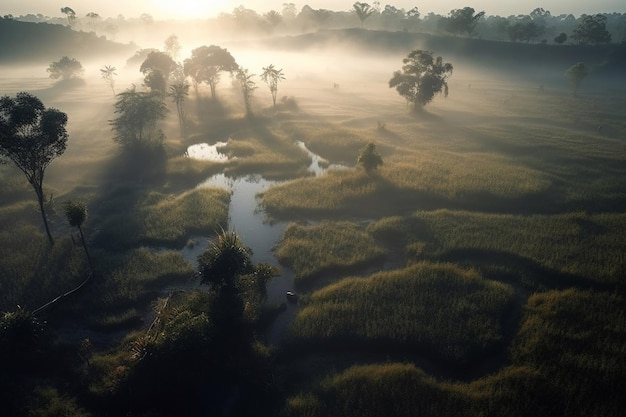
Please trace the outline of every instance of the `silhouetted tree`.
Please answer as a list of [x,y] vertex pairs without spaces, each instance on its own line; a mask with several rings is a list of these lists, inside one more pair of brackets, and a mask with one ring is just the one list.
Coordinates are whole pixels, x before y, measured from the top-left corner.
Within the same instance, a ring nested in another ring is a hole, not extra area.
[[96,22],[100,20],[100,16],[98,13],[92,12],[90,12],[86,14],[86,16],[89,20],[89,25],[95,28]]
[[353,10],[361,22],[361,26],[363,26],[365,21],[376,11],[368,3],[362,2],[355,2],[353,5]]
[[280,25],[283,19],[282,15],[278,12],[274,10],[271,10],[264,15],[265,19],[268,23],[272,31],[279,25]]
[[134,86],[117,95],[118,100],[115,104],[115,113],[118,117],[110,121],[112,129],[115,134],[113,140],[126,149],[135,149],[145,147],[161,147],[164,137],[163,132],[157,128],[157,123],[164,118],[167,110],[163,99],[163,95],[158,92],[138,92]]
[[218,290],[225,287],[234,287],[236,278],[241,275],[251,273],[253,265],[251,260],[252,250],[244,245],[238,235],[233,231],[222,231],[215,242],[202,254],[198,257],[199,271],[201,280],[201,284],[210,285]]
[[464,8],[451,10],[448,17],[444,21],[446,30],[451,33],[459,35],[464,34],[471,36],[480,19],[485,15],[484,11],[476,13],[474,9],[470,7],[466,7]]
[[65,14],[67,18],[69,27],[73,27],[76,21],[76,15],[75,11],[71,8],[66,6],[60,9],[61,13]]
[[47,69],[47,71],[51,79],[58,79],[65,80],[76,79],[82,77],[84,70],[81,63],[74,58],[68,58],[67,56],[63,56],[59,61],[52,62]]
[[253,93],[257,88],[256,83],[252,79],[254,76],[254,74],[249,74],[247,69],[240,68],[237,73],[236,77],[239,82],[242,92],[247,115],[251,115],[252,113],[251,101]]
[[181,136],[185,137],[185,121],[184,102],[186,98],[189,94],[189,85],[185,80],[170,85],[169,90],[168,96],[171,97],[175,104],[176,104],[179,121]]
[[565,73],[565,75],[568,79],[570,83],[572,90],[573,95],[576,96],[578,90],[583,79],[586,78],[589,72],[586,66],[583,62],[578,62],[578,63],[569,68]]
[[92,261],[87,246],[82,227],[87,218],[87,208],[84,203],[76,201],[67,201],[65,204],[65,215],[69,225],[78,229],[83,247],[88,261],[89,266],[92,272],[94,270]]
[[559,35],[554,38],[554,42],[560,45],[566,42],[567,40],[567,34],[563,32],[562,31]]
[[45,211],[43,185],[44,176],[46,169],[55,158],[63,154],[66,148],[68,136],[66,129],[67,115],[59,110],[51,108],[46,109],[40,99],[26,92],[19,92],[14,99],[6,95],[0,99],[0,155],[9,159],[23,172],[36,193],[45,228],[49,240],[52,245],[54,240],[50,232]]
[[114,95],[116,94],[115,91],[115,81],[114,77],[117,75],[115,66],[107,65],[100,69],[101,75],[101,76],[107,83],[110,87]]
[[177,66],[176,62],[168,54],[159,51],[154,53],[154,51],[149,53],[139,69],[144,75],[144,85],[148,87],[153,91],[161,92],[161,94],[166,94],[167,85],[170,75],[176,70]]
[[429,103],[434,98],[435,94],[443,92],[447,98],[448,92],[447,78],[452,74],[453,66],[449,63],[444,63],[442,57],[433,58],[432,52],[420,50],[413,50],[407,57],[402,60],[404,64],[401,71],[394,72],[393,76],[389,82],[389,88],[395,87],[399,94],[407,100],[415,105],[415,109],[418,109],[418,105],[423,106]]
[[357,161],[365,170],[368,174],[372,172],[377,169],[377,167],[383,164],[382,156],[376,151],[376,146],[374,143],[370,142],[361,149],[358,156]]
[[276,99],[278,88],[278,84],[281,80],[285,80],[284,73],[283,75],[282,69],[275,69],[273,63],[267,67],[263,67],[263,73],[261,74],[261,78],[268,86],[271,92],[272,97],[273,101],[273,106],[276,107]]
[[600,14],[590,15],[584,16],[581,22],[574,30],[571,36],[572,39],[580,44],[590,44],[597,45],[601,43],[607,43],[611,42],[611,35],[606,28],[607,20],[606,15]]
[[220,74],[225,71],[231,73],[238,70],[239,67],[232,55],[225,49],[214,45],[209,46],[202,46],[193,50],[191,58],[184,60],[184,72],[193,79],[196,84],[204,82],[208,83],[211,89],[212,98],[216,98],[216,87],[220,79]]

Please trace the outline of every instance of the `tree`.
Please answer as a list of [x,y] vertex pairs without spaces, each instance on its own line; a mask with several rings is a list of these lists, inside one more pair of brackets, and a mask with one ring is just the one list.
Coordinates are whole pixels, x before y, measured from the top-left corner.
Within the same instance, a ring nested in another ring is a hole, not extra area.
[[560,45],[566,42],[567,40],[567,34],[563,32],[562,31],[559,35],[554,38],[554,42]]
[[246,113],[248,116],[252,114],[251,104],[251,100],[253,93],[257,88],[256,84],[252,79],[253,76],[254,78],[254,74],[249,74],[247,69],[240,68],[237,73],[236,77],[240,84],[243,96],[246,109]]
[[26,92],[19,92],[14,99],[6,95],[0,99],[0,155],[9,159],[23,172],[36,193],[44,225],[49,240],[52,245],[54,240],[50,232],[45,210],[44,201],[43,182],[46,169],[55,158],[63,154],[66,148],[68,136],[66,129],[67,115],[59,110],[51,108],[46,109],[40,99]]
[[395,87],[399,94],[404,97],[407,101],[414,104],[417,111],[418,105],[423,106],[429,103],[434,98],[435,94],[443,92],[447,98],[448,92],[447,78],[452,74],[453,66],[449,63],[444,63],[441,56],[434,58],[431,51],[415,50],[402,60],[404,64],[401,71],[394,72],[393,76],[389,82],[389,88]]
[[118,74],[114,71],[116,71],[116,68],[110,65],[107,65],[100,69],[101,75],[101,77],[105,80],[112,90],[112,91],[115,96],[115,81],[114,77]]
[[573,95],[576,96],[578,90],[583,79],[587,77],[588,73],[588,70],[586,66],[583,62],[578,62],[578,63],[569,68],[565,73],[565,75],[568,79],[570,83],[572,90]]
[[60,9],[61,13],[65,14],[67,18],[69,27],[73,27],[76,21],[76,15],[75,11],[71,8],[66,6]]
[[361,26],[363,26],[365,21],[373,14],[375,10],[368,3],[362,2],[355,2],[353,5],[353,9],[355,13],[361,22]]
[[167,54],[174,60],[176,60],[180,52],[181,48],[177,35],[171,35],[164,41],[164,49]]
[[170,85],[169,90],[168,96],[171,97],[175,104],[176,104],[179,121],[181,136],[185,137],[185,122],[184,101],[189,94],[189,85],[185,80]]
[[261,78],[268,86],[271,92],[272,97],[273,101],[273,106],[276,107],[276,99],[278,88],[278,84],[281,80],[285,80],[284,73],[283,75],[282,69],[275,69],[273,63],[267,67],[263,67],[263,73],[261,74]]
[[484,11],[476,13],[474,9],[470,7],[466,7],[464,8],[451,10],[448,17],[444,21],[446,30],[451,33],[459,35],[464,34],[471,36],[480,19],[485,15]]
[[252,272],[251,249],[244,246],[239,237],[234,231],[228,232],[222,230],[217,239],[198,259],[201,284],[210,285],[219,290],[225,287],[234,287],[236,278],[241,275]]
[[83,247],[88,261],[89,266],[92,272],[94,271],[93,265],[88,249],[84,235],[82,227],[87,218],[87,208],[85,204],[81,202],[75,201],[67,201],[65,205],[65,215],[69,225],[78,229]]
[[212,45],[210,46],[202,46],[193,50],[191,58],[184,60],[184,72],[193,79],[196,84],[204,82],[208,83],[211,89],[212,98],[215,99],[216,95],[216,87],[220,79],[220,74],[225,71],[231,74],[239,68],[235,60],[227,50],[218,46]]
[[167,110],[162,95],[158,92],[142,92],[136,91],[134,84],[133,87],[117,95],[119,100],[115,103],[115,113],[119,116],[109,122],[115,135],[113,140],[124,148],[130,150],[145,147],[160,147],[164,138],[163,132],[157,128],[157,122],[164,119]]
[[370,142],[361,149],[358,156],[357,161],[365,170],[369,174],[376,170],[378,166],[382,165],[383,163],[381,155],[376,151],[376,146],[374,143]]
[[67,56],[63,56],[59,61],[52,62],[47,69],[47,72],[50,73],[50,78],[55,79],[60,79],[64,81],[69,80],[81,78],[84,72],[84,70],[81,63],[74,58],[68,58]]
[[152,90],[162,94],[166,94],[167,85],[170,75],[176,70],[177,65],[170,55],[159,51],[151,51],[148,55],[140,67],[140,72],[144,73],[144,85],[148,87]]
[[571,38],[582,45],[589,44],[597,45],[603,43],[607,43],[611,42],[611,35],[606,28],[607,20],[606,15],[598,14],[594,15],[590,15],[584,16],[581,22],[573,31]]
[[279,25],[281,24],[283,19],[282,15],[278,12],[274,10],[271,10],[264,15],[265,19],[268,23],[272,31]]

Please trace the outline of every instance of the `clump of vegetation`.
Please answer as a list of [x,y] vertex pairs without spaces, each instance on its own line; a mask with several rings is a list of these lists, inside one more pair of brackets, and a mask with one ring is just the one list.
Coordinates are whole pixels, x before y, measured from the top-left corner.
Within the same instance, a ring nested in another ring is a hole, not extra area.
[[365,170],[369,174],[376,170],[383,162],[381,155],[376,151],[376,145],[371,142],[361,149],[358,156],[357,161]]
[[290,223],[276,251],[276,259],[292,268],[297,283],[302,284],[325,273],[336,274],[342,270],[348,270],[378,260],[384,256],[384,250],[366,233],[356,224],[348,222],[324,221],[318,224],[310,226],[304,226]]
[[378,273],[369,278],[349,278],[315,292],[311,295],[307,305],[299,311],[289,330],[290,341],[303,348],[307,346],[326,347],[348,346],[359,349],[390,348],[421,352],[429,357],[454,363],[470,363],[490,355],[504,347],[504,332],[502,320],[510,314],[513,303],[513,289],[503,284],[486,280],[476,272],[463,270],[450,264],[438,264],[420,263],[404,269]]
[[47,71],[51,79],[60,79],[64,81],[72,80],[82,78],[84,71],[82,64],[74,58],[70,58],[64,55],[59,61],[52,62],[47,69]]

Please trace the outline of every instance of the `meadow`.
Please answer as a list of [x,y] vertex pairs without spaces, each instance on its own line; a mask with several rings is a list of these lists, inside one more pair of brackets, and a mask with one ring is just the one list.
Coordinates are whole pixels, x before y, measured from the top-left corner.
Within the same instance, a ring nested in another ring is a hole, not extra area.
[[[67,152],[50,166],[44,183],[55,246],[47,244],[33,192],[15,167],[0,164],[0,311],[33,310],[91,277],[88,286],[41,313],[56,341],[46,347],[59,362],[37,369],[36,364],[47,363],[40,351],[32,352],[25,376],[3,396],[19,398],[29,411],[63,404],[68,415],[105,415],[98,408],[120,401],[114,413],[128,412],[133,404],[146,412],[159,413],[148,392],[164,374],[172,378],[159,389],[159,397],[168,398],[193,383],[224,399],[241,388],[269,398],[265,415],[314,416],[320,415],[617,416],[624,408],[619,389],[625,361],[624,292],[626,216],[626,130],[624,84],[608,90],[592,85],[573,98],[564,82],[552,82],[556,68],[550,74],[496,73],[463,60],[455,67],[448,98],[439,97],[421,111],[412,112],[386,82],[401,63],[402,54],[367,56],[350,50],[355,62],[340,66],[337,51],[318,54],[316,64],[304,65],[301,54],[274,52],[274,59],[285,59],[286,81],[279,86],[286,99],[273,109],[269,93],[259,81],[252,117],[245,117],[239,92],[225,78],[218,88],[218,101],[210,101],[206,86],[188,96],[189,134],[181,137],[173,103],[162,127],[167,137],[161,152],[131,156],[117,149],[108,126],[116,97],[94,74],[73,89],[56,86],[35,68],[4,71],[0,87],[8,95],[27,86],[47,104],[68,112],[70,140]],[[289,223],[274,251],[276,261],[293,273],[299,301],[279,346],[265,346],[263,331],[246,322],[252,336],[222,365],[199,347],[204,343],[218,353],[221,346],[214,333],[220,317],[219,304],[204,290],[199,292],[194,262],[184,258],[180,248],[193,246],[194,237],[214,238],[217,229],[238,230],[229,217],[230,193],[224,188],[196,186],[219,172],[231,177],[258,175],[277,182],[257,197],[268,222]],[[96,271],[93,275],[61,208],[66,200],[83,200],[90,211],[84,228]],[[189,144],[218,142],[230,159],[222,163],[194,160],[184,155]],[[384,164],[369,174],[356,163],[358,151],[374,141]],[[330,164],[342,165],[316,176],[307,169],[312,161],[298,141]],[[126,69],[119,78],[118,89],[141,81],[138,71]],[[132,357],[138,346],[155,355],[140,365]],[[221,388],[198,369],[209,372],[219,365]],[[259,51],[242,50],[242,61],[252,62]],[[131,386],[143,388],[134,400],[128,393]],[[60,374],[74,381],[70,386],[57,382]],[[92,344],[89,355],[82,351],[86,339]],[[210,361],[197,368],[193,357]]]

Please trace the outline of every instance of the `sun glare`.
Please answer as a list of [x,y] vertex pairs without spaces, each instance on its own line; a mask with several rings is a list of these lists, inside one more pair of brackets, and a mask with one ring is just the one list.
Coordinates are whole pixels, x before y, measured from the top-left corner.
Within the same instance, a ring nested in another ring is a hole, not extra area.
[[228,2],[228,0],[181,0],[175,1],[161,0],[159,1],[153,1],[154,6],[158,9],[157,13],[165,18],[181,19],[182,18],[203,18],[217,15],[221,12],[225,11],[224,9]]

